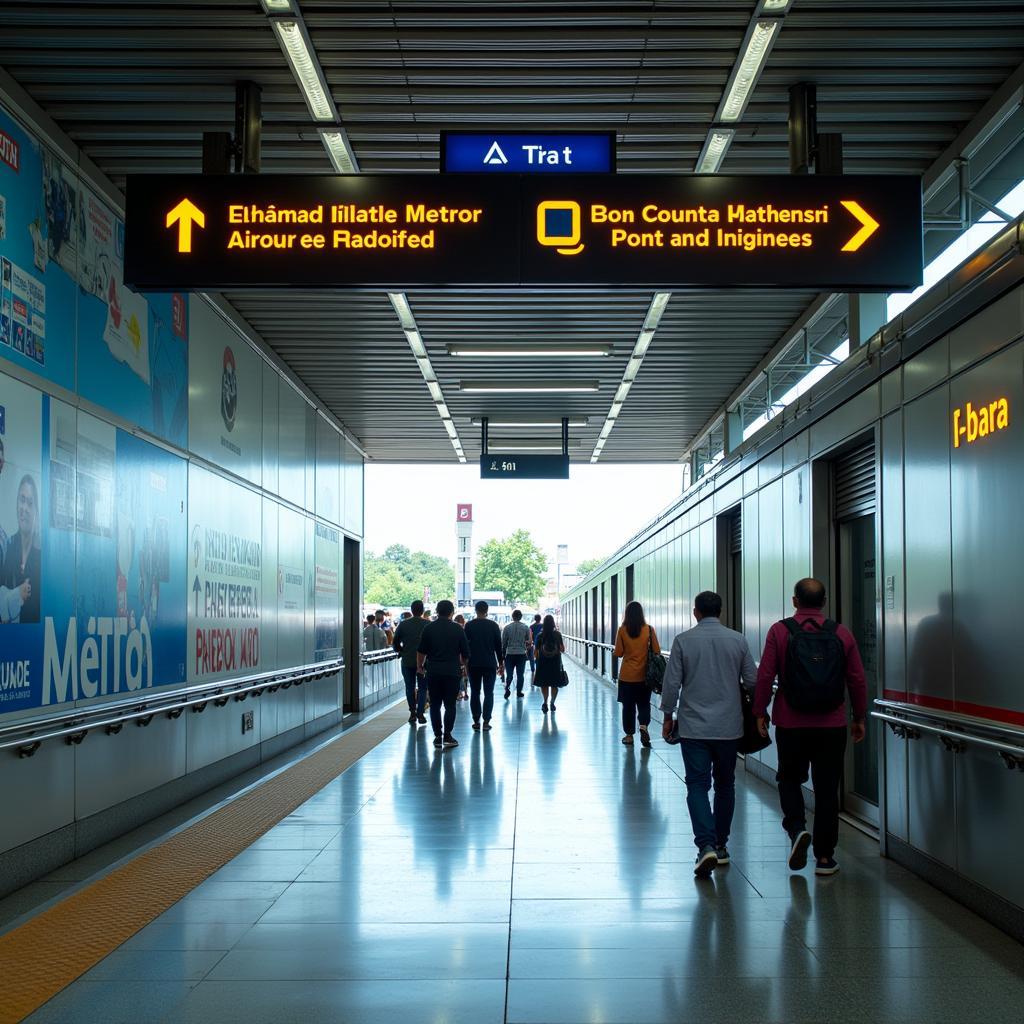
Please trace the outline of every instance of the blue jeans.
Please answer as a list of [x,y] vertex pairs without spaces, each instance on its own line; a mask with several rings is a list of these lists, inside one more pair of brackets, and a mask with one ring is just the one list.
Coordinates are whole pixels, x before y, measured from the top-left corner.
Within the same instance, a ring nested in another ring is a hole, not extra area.
[[[426,707],[427,688],[421,676],[418,685],[417,680],[417,674],[415,666],[410,668],[402,665],[401,671],[405,684],[407,700],[410,711],[416,710],[417,714],[422,716]],[[418,686],[419,691],[417,696],[416,691]]]
[[[687,790],[687,804],[698,851],[706,847],[721,848],[727,844],[735,807],[735,769],[738,740],[708,740],[683,738],[681,744]],[[708,799],[713,780],[714,786],[714,810]]]

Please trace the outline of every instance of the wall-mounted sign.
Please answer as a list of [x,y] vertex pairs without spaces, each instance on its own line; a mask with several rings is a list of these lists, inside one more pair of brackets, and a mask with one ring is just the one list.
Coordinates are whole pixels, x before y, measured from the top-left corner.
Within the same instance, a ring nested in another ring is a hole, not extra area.
[[959,448],[962,444],[969,445],[992,434],[1006,429],[1009,425],[1009,402],[1004,396],[976,407],[969,400],[963,409],[955,408],[952,415],[952,436],[954,448]]
[[481,479],[569,479],[569,455],[529,453],[525,454],[481,455],[480,459]]
[[610,175],[492,177],[472,175],[426,177],[361,175],[316,177],[240,175],[236,176],[134,176],[128,181],[125,280],[139,289],[211,289],[275,286],[322,287],[508,286],[553,287],[785,287],[857,291],[913,289],[922,279],[920,179],[909,177],[774,177]]
[[472,522],[473,518],[472,509],[472,504],[457,504],[457,522]]
[[440,170],[449,173],[614,173],[616,166],[616,137],[614,132],[580,133],[575,132],[502,134],[470,132],[440,132]]

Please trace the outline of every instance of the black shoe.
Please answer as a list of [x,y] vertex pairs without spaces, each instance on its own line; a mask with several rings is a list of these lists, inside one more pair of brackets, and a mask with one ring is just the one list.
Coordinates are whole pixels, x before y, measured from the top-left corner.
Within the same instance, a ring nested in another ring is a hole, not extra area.
[[549,710],[549,706],[546,702],[542,704],[542,712],[546,714]]
[[648,730],[641,727],[639,731],[640,739],[642,746],[649,749],[652,745],[650,735]]
[[525,693],[520,691],[517,691],[517,697],[521,699],[525,697]]
[[479,731],[481,727],[479,721],[474,721],[472,724],[472,729],[475,731]]
[[491,731],[492,727],[488,719],[483,722],[482,729],[484,731]]
[[422,714],[418,714],[416,719],[418,724],[426,724],[427,722],[426,716]]
[[505,687],[504,692],[504,699],[507,700],[510,698],[511,692],[510,687]]
[[791,835],[792,845],[788,863],[789,868],[795,871],[803,869],[807,863],[807,852],[811,842],[811,835],[805,829]]
[[839,871],[839,866],[835,859],[830,857],[826,859],[818,859],[815,866],[815,874],[819,876],[827,876],[835,874]]
[[700,852],[697,858],[694,870],[694,874],[697,878],[706,879],[710,877],[713,870],[718,864],[717,853],[713,847],[708,846],[703,848]]
[[716,853],[718,866],[724,866],[730,864],[730,856],[727,847],[723,845],[716,848]]
[[443,739],[443,747],[447,749],[455,747],[459,745],[457,740],[453,736],[449,735]]
[[415,724],[416,720],[416,714],[414,711],[410,711],[408,722],[410,724]]
[[435,736],[433,743],[433,747],[440,749],[443,747],[443,742],[441,736]]

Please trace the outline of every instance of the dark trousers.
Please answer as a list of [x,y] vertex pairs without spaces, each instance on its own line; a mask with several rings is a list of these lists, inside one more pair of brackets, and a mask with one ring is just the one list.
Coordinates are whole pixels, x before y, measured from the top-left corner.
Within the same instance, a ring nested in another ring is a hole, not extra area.
[[[489,721],[492,715],[494,700],[494,690],[496,679],[496,667],[482,668],[470,666],[468,670],[471,690],[471,711],[474,722],[479,721],[482,717],[484,721]],[[484,696],[482,708],[480,698],[482,686]]]
[[[737,740],[714,740],[683,738],[681,744],[687,791],[687,803],[697,848],[701,850],[709,846],[717,849],[726,846],[730,833],[735,807],[735,769],[737,750]],[[708,796],[714,783],[713,809]]]
[[618,689],[619,699],[622,705],[622,723],[624,734],[633,735],[636,730],[637,718],[641,726],[649,726],[651,719],[651,713],[650,692],[645,684],[620,682]]
[[418,680],[416,668],[403,665],[401,670],[405,684],[407,700],[410,711],[415,711],[421,716],[424,712],[428,688],[422,683],[422,679]]
[[[451,735],[456,720],[458,697],[461,681],[459,676],[433,676],[428,674],[426,684],[430,697],[430,719],[435,737]],[[442,705],[444,710],[442,731]]]
[[510,688],[512,683],[514,673],[517,677],[517,693],[521,694],[524,692],[525,678],[525,667],[527,659],[527,654],[513,654],[505,656],[504,660],[506,673],[505,684],[506,688]]
[[785,830],[791,835],[806,828],[805,806],[801,787],[808,779],[809,769],[815,796],[815,809],[813,833],[813,851],[816,858],[825,859],[833,856],[838,840],[839,790],[843,770],[848,731],[845,727],[791,728],[776,727],[775,733],[778,761],[777,780]]

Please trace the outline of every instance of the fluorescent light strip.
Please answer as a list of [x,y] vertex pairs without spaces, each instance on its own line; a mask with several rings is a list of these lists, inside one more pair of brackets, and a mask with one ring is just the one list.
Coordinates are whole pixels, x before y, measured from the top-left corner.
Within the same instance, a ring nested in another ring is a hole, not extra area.
[[621,411],[632,384],[639,372],[646,354],[653,340],[658,326],[671,298],[671,292],[656,292],[653,296],[640,331],[607,415],[591,458],[591,463],[596,463]]
[[462,392],[479,394],[494,393],[524,394],[537,393],[590,393],[597,392],[600,386],[598,381],[575,381],[559,383],[520,385],[501,382],[469,381],[459,381],[459,388]]
[[762,70],[775,37],[781,25],[781,21],[777,19],[766,19],[756,21],[747,41],[746,46],[735,70],[732,81],[722,105],[720,121],[737,121],[741,118],[749,100],[752,91]]
[[572,357],[604,357],[612,354],[612,346],[568,347],[550,347],[542,345],[500,346],[476,346],[448,345],[448,355],[457,357],[494,358],[514,358],[525,356],[574,358]]
[[[488,428],[528,428],[561,427],[562,422],[561,418],[522,420],[512,420],[492,419],[488,418]],[[569,418],[569,427],[585,427],[590,420],[587,416],[580,418]],[[470,421],[473,426],[482,426],[482,417],[474,417]]]
[[510,446],[503,443],[498,445],[488,443],[488,454],[497,453],[513,454],[521,452],[537,452],[548,451],[562,453],[562,444],[527,444]]
[[304,24],[298,19],[274,19],[271,23],[295,77],[303,93],[307,105],[313,117],[319,121],[337,121],[338,115],[322,71],[315,57]]
[[404,334],[429,391],[445,430],[449,437],[460,463],[467,462],[462,444],[431,362],[417,325],[406,295],[402,293],[390,292],[388,296],[398,318]]
[[279,14],[292,12],[291,0],[262,0],[263,6],[265,10],[268,14]]
[[735,135],[735,131],[731,129],[714,128],[709,134],[697,163],[696,173],[708,174],[717,173]]
[[347,174],[358,173],[358,165],[346,132],[341,127],[327,131],[321,132],[321,138],[334,168],[338,173]]

